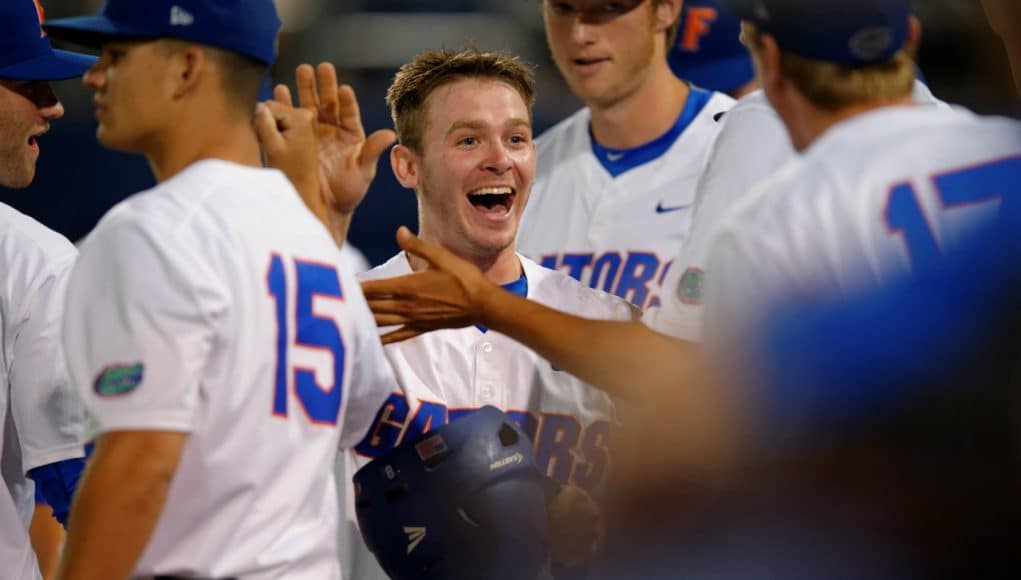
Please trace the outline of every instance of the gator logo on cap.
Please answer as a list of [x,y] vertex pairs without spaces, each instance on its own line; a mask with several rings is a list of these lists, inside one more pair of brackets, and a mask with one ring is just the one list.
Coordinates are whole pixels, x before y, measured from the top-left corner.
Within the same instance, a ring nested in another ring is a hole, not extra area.
[[686,270],[682,276],[677,291],[677,296],[682,303],[692,305],[697,305],[702,304],[704,271],[698,268],[693,267]]
[[894,39],[894,34],[888,27],[872,27],[861,30],[849,39],[849,49],[851,54],[862,61],[873,61],[889,51],[891,49]]
[[144,367],[142,363],[127,365],[123,364],[106,366],[98,375],[94,383],[94,389],[97,394],[104,397],[111,397],[125,395],[136,389],[142,381]]

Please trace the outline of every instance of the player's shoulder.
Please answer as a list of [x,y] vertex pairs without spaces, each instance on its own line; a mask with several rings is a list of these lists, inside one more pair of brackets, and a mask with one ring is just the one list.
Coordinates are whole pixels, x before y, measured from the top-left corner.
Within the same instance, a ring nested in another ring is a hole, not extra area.
[[805,157],[792,157],[773,174],[755,186],[745,195],[735,200],[722,218],[717,233],[718,239],[737,232],[753,232],[757,224],[775,219],[783,212],[778,209],[790,200],[796,200],[795,205],[806,205],[806,193],[818,188],[817,184],[830,178],[826,168],[814,169]]
[[229,226],[236,226],[255,215],[272,216],[275,227],[279,229],[291,227],[292,216],[308,214],[289,181],[278,170],[252,167],[215,159],[205,159],[194,163],[175,175],[149,189],[132,195],[109,210],[89,236],[88,240],[97,239],[127,230],[135,229],[152,232],[153,236],[182,237],[193,231],[202,232],[203,237],[219,234],[228,235]]
[[632,318],[633,307],[626,301],[619,297],[587,286],[563,272],[544,267],[521,255],[517,254],[528,282],[528,298],[549,307],[575,315],[590,318],[628,320]]
[[759,115],[763,114],[778,118],[780,118],[767,99],[763,90],[758,89],[743,96],[735,102],[733,106],[722,119],[726,123],[733,118],[744,115]]
[[[20,311],[35,299],[35,292],[46,280],[60,277],[70,271],[77,255],[77,250],[67,239],[28,216],[0,202],[0,323],[8,324],[17,317],[11,313]],[[11,316],[10,320],[4,322],[5,316]]]
[[77,250],[65,237],[41,224],[33,218],[5,204],[0,203],[0,243],[3,268],[8,271],[14,270],[11,260],[25,261],[30,260],[45,263],[59,262],[72,259],[76,256]]
[[[909,161],[924,162],[925,155],[919,155],[918,151],[932,151],[958,148],[969,139],[984,140],[1001,136],[1014,142],[1020,126],[1017,121],[1002,118],[980,116],[960,107],[944,108],[928,106],[907,105],[887,107],[864,113],[842,122],[829,130],[804,151],[803,156],[812,166],[826,166],[838,169],[840,173],[849,175],[870,174],[867,170],[887,167],[893,159],[900,159],[904,164]],[[970,149],[979,149],[983,146],[976,141]]]
[[357,278],[362,281],[369,280],[385,279],[412,273],[410,264],[405,253],[401,251],[383,263],[366,271],[357,274]]
[[583,107],[574,113],[543,132],[536,140],[537,161],[540,165],[558,162],[573,153],[579,151],[586,150],[590,147],[589,132],[591,113],[587,107]]
[[734,99],[728,95],[716,91],[712,91],[692,86],[688,99],[681,117],[691,115],[688,127],[684,133],[698,132],[717,133],[722,126],[725,119],[736,103]]
[[733,109],[737,102],[734,98],[724,93],[696,88],[695,91],[704,93],[705,105],[700,114],[708,115],[713,121],[718,123],[721,119],[725,117],[726,113]]

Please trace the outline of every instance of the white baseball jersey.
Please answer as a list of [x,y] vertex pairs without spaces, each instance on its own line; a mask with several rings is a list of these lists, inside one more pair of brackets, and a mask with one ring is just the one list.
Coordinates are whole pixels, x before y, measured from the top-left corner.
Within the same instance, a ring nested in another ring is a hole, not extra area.
[[85,241],[71,278],[65,325],[65,347],[73,379],[101,433],[135,428],[189,433],[162,515],[134,572],[138,575],[174,574],[207,577],[335,579],[340,575],[336,547],[338,504],[331,466],[338,449],[357,445],[394,382],[357,279],[345,268],[337,268],[340,251],[281,172],[208,159],[195,163],[170,179],[113,207]]
[[1021,178],[1021,124],[1004,119],[978,117],[964,110],[942,111],[930,107],[904,106],[883,108],[851,118],[830,129],[762,188],[741,199],[721,224],[710,257],[711,276],[707,280],[705,324],[707,341],[721,347],[735,344],[777,301],[855,291],[879,284],[909,272],[912,267],[938,262],[941,252],[959,243],[981,224],[989,222],[1001,212],[1017,211]]
[[[652,329],[682,339],[696,341],[701,340],[705,275],[711,244],[721,221],[734,204],[756,186],[764,182],[780,168],[797,156],[787,130],[761,90],[745,96],[724,116],[722,129],[713,149],[707,168],[698,186],[692,227],[688,238],[664,279],[660,305],[647,309],[643,315],[643,322]],[[951,110],[949,105],[936,99],[923,83],[916,81],[912,96],[917,104],[946,112]]]
[[366,257],[358,248],[347,242],[345,242],[341,248],[341,254],[340,258],[342,267],[346,268],[351,272],[357,275],[372,269]]
[[3,478],[0,488],[0,576],[17,580],[38,578],[39,574],[36,558],[30,544],[27,531],[34,506],[34,486],[25,474],[31,469],[59,461],[83,456],[82,442],[83,410],[70,388],[60,344],[60,327],[67,281],[78,252],[66,239],[6,205],[0,204],[0,359],[0,375],[4,383],[0,391],[0,415],[4,425],[0,432],[0,448],[2,452]]
[[705,168],[711,146],[720,129],[716,118],[735,102],[725,95],[693,88],[684,110],[671,130],[654,141],[631,150],[611,151],[594,144],[590,129],[590,111],[586,107],[537,138],[537,179],[524,213],[517,240],[519,252],[549,268],[563,271],[589,286],[615,294],[644,309],[658,303],[663,275],[687,238],[693,212],[696,185]]
[[[354,449],[347,467],[352,476],[354,470],[401,443],[405,438],[428,431],[488,404],[507,412],[534,440],[537,463],[551,478],[598,493],[603,489],[610,466],[608,441],[614,420],[614,404],[607,394],[558,369],[530,349],[504,335],[474,327],[431,332],[410,340],[384,347],[397,379],[394,391],[378,411],[363,441]],[[630,320],[632,307],[614,296],[588,288],[564,274],[546,269],[519,255],[527,285],[527,297],[555,309],[590,318]],[[358,534],[352,499],[349,492],[345,551],[352,550],[353,579],[386,578]],[[388,278],[412,273],[406,255],[402,253],[364,275],[364,279]]]

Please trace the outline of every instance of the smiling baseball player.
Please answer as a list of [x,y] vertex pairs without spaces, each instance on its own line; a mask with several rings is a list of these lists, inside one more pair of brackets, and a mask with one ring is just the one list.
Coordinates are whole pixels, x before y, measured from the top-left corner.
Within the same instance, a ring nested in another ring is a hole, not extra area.
[[[526,206],[535,169],[535,150],[531,129],[534,88],[531,73],[519,60],[494,53],[437,51],[420,55],[400,70],[387,95],[401,142],[391,153],[391,164],[399,183],[416,192],[419,201],[421,234],[478,265],[490,280],[511,292],[584,317],[629,320],[632,307],[610,294],[589,289],[564,273],[551,271],[515,253],[514,243],[519,217]],[[348,472],[408,440],[489,404],[507,412],[533,441],[536,462],[544,474],[557,482],[598,493],[604,489],[612,465],[608,449],[615,409],[609,396],[557,368],[514,340],[479,326],[428,334],[384,349],[397,377],[396,390],[379,409],[363,441],[355,448]],[[379,566],[354,534],[352,522],[347,548],[356,552],[354,578],[380,578]],[[361,278],[372,279],[396,277],[422,268],[402,252]],[[573,554],[559,561],[571,565],[591,554],[591,541],[570,547],[571,538],[554,537],[554,559],[566,551]]]
[[[34,580],[40,576],[37,559],[29,540],[28,528],[34,505],[33,486],[52,507],[55,518],[65,524],[78,477],[83,467],[82,428],[85,414],[70,388],[59,340],[66,284],[78,252],[65,238],[0,202],[0,457],[0,576],[14,580]],[[12,188],[26,187],[34,180],[40,149],[39,139],[65,111],[48,82],[78,76],[94,62],[94,57],[54,50],[41,28],[43,8],[31,0],[11,0],[0,3],[0,185]]]

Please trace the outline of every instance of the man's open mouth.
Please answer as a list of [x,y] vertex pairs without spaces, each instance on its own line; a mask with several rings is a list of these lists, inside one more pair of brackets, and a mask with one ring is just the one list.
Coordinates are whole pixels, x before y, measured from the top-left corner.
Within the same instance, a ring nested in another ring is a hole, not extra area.
[[485,214],[496,216],[500,216],[509,214],[513,206],[515,195],[513,188],[505,186],[498,187],[485,187],[474,190],[468,194],[468,199],[475,209]]

